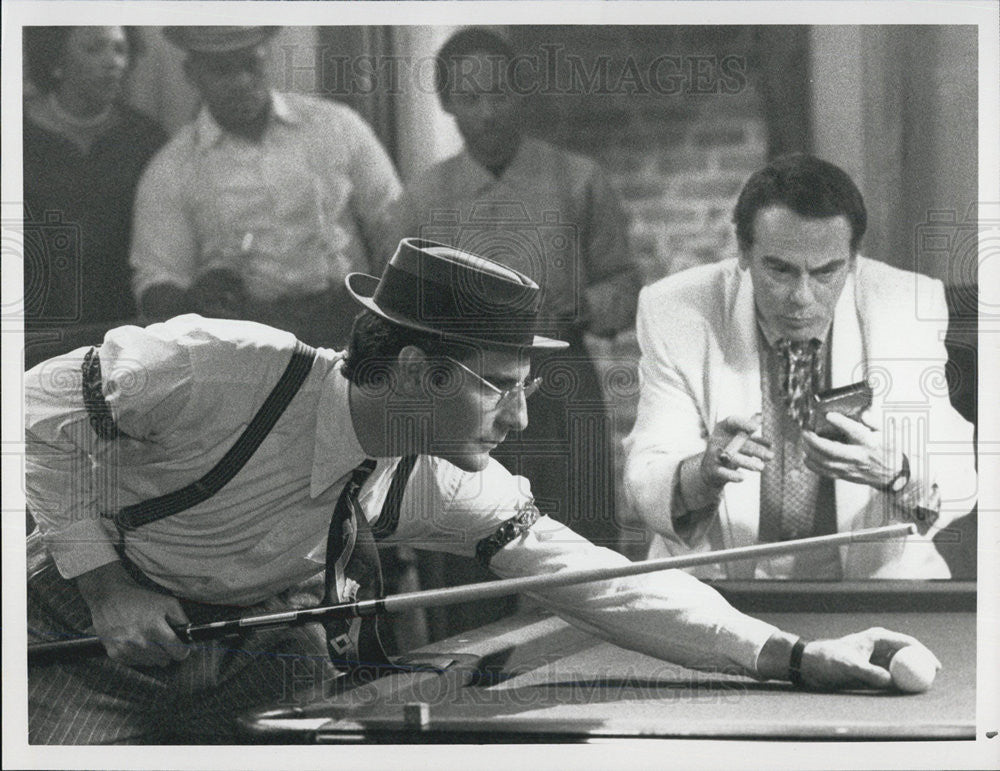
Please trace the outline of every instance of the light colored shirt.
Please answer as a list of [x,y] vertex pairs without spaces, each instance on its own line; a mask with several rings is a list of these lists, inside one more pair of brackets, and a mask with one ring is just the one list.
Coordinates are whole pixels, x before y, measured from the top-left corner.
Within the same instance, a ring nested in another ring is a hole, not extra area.
[[[82,403],[79,375],[85,348],[38,366],[26,374],[27,492],[30,510],[61,573],[68,579],[116,559],[114,528],[99,514],[189,485],[211,468],[238,437],[285,368],[295,342],[290,334],[252,323],[203,319],[189,314],[143,329],[131,325],[109,331],[100,349],[103,391],[117,426],[126,436],[110,442],[96,438]],[[234,479],[207,502],[125,534],[125,551],[150,577],[177,594],[209,602],[249,605],[324,570],[326,532],[335,503],[353,468],[365,459],[350,417],[347,382],[341,374],[341,354],[323,348],[306,381],[264,442]],[[760,649],[776,629],[736,611],[718,593],[683,572],[673,571],[544,591],[533,596],[573,622],[613,642],[688,666],[710,669],[734,667],[752,674]],[[492,460],[482,473],[464,472],[442,459],[420,456],[401,502],[398,528],[386,541],[473,557],[478,542],[531,503],[527,484]],[[621,554],[595,546],[554,520],[544,517],[494,556],[490,568],[502,578],[628,562]],[[378,519],[399,458],[380,458],[359,500],[369,521]]]
[[591,327],[595,333],[614,332],[632,325],[638,288],[628,247],[627,220],[616,196],[596,162],[533,138],[524,138],[512,162],[497,176],[477,162],[467,151],[440,162],[406,185],[403,195],[387,209],[383,243],[388,250],[402,237],[418,236],[458,247],[499,261],[528,275],[543,288],[543,313],[551,318]]
[[131,262],[135,271],[133,286],[137,298],[152,285],[165,283],[188,289],[199,275],[211,268],[229,268],[243,277],[249,295],[261,300],[319,292],[331,284],[339,286],[348,271],[369,271],[372,256],[378,265],[386,258],[372,254],[374,214],[399,193],[399,184],[393,165],[370,127],[351,109],[336,102],[293,94],[272,93],[272,116],[259,143],[224,132],[205,108],[155,156],[143,176],[137,191]]

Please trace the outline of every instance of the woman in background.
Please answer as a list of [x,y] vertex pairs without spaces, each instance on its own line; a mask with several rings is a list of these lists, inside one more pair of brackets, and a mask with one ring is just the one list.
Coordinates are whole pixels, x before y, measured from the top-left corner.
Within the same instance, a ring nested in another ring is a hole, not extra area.
[[167,138],[160,126],[122,101],[123,82],[140,47],[138,31],[121,27],[29,27],[24,29],[24,63],[35,93],[26,99],[24,115],[25,287],[25,318],[28,331],[58,329],[61,333],[45,335],[52,342],[69,343],[74,330],[82,335],[84,324],[89,336],[135,315],[128,260],[134,191],[144,166]]

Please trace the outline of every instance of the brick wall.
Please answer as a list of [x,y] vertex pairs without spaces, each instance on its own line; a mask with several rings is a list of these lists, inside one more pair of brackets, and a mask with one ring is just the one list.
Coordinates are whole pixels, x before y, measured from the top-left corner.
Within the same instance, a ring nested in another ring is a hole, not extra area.
[[[766,160],[767,132],[758,85],[758,61],[753,30],[745,27],[519,27],[509,30],[519,51],[535,55],[555,75],[539,93],[528,96],[528,131],[601,162],[629,214],[631,244],[646,283],[693,266],[736,255],[730,216],[735,197],[748,175]],[[618,438],[624,438],[634,422],[638,391],[635,369],[639,354],[633,329],[612,340],[589,339],[590,347],[603,374]],[[634,557],[643,553],[642,532],[628,528],[629,514],[621,493],[619,452],[618,520],[626,525],[622,549]]]

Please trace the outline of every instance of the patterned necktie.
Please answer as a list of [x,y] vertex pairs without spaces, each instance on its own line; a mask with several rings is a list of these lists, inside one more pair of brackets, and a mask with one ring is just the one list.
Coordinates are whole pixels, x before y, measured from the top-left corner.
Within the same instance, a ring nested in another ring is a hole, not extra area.
[[[358,500],[361,489],[376,465],[375,460],[367,459],[355,469],[340,495],[331,520],[327,545],[324,605],[382,597],[383,586],[380,562],[373,535]],[[326,630],[328,653],[335,666],[353,670],[381,670],[392,666],[379,637],[376,617],[332,620],[324,624]],[[343,587],[343,593],[338,591],[338,585]]]
[[776,342],[772,350],[762,341],[761,356],[763,404],[762,434],[771,441],[774,457],[765,467],[761,480],[760,536],[762,541],[777,541],[806,537],[813,534],[816,521],[821,479],[804,466],[804,451],[801,430],[810,415],[812,393],[823,388],[820,340],[790,341],[782,339]]
[[782,391],[788,414],[801,428],[807,425],[811,411],[813,394],[821,389],[823,362],[819,352],[822,344],[820,340],[814,338],[807,341],[792,341],[785,339],[778,340],[775,346],[781,357],[783,366]]

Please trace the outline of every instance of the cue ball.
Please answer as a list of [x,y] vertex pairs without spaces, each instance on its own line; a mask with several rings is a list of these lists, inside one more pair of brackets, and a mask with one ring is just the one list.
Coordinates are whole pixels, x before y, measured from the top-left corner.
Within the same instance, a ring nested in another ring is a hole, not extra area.
[[913,645],[909,645],[897,651],[890,662],[889,670],[893,683],[899,690],[910,693],[920,693],[929,690],[935,678],[939,665],[935,657],[925,648]]

